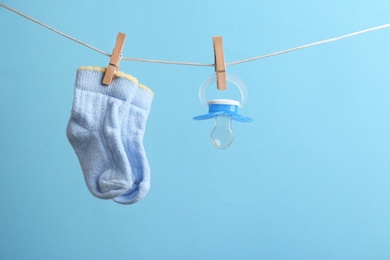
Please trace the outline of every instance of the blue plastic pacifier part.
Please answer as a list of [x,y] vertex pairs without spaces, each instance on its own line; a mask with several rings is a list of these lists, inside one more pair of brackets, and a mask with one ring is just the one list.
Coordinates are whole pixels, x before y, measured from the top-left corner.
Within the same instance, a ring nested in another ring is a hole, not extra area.
[[209,76],[202,84],[199,91],[199,97],[202,104],[207,105],[209,109],[208,113],[192,118],[195,120],[215,119],[214,129],[212,131],[210,136],[215,147],[221,149],[225,149],[230,146],[234,139],[234,134],[231,127],[232,120],[240,122],[252,122],[252,119],[238,114],[238,108],[243,106],[247,99],[248,92],[244,82],[240,79],[232,74],[226,73],[227,77],[227,81],[233,83],[240,91],[242,99],[241,102],[229,99],[216,99],[206,102],[205,95],[207,88],[217,81],[216,74]]
[[211,119],[217,116],[231,116],[231,119],[241,122],[250,122],[254,121],[251,118],[242,116],[238,114],[238,107],[240,106],[240,102],[234,100],[226,99],[214,99],[216,100],[212,100],[208,101],[209,111],[208,113],[203,115],[197,116],[192,119],[197,120],[202,120]]

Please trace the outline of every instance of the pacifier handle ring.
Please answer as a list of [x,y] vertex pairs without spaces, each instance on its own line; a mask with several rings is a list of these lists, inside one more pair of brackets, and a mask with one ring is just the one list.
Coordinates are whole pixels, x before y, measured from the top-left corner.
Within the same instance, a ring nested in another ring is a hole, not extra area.
[[[226,78],[227,82],[231,82],[232,83],[239,89],[241,96],[242,99],[240,103],[240,107],[244,106],[247,100],[248,95],[248,91],[246,86],[244,82],[238,77],[230,73],[226,73]],[[217,81],[217,78],[216,73],[214,73],[204,80],[201,85],[199,91],[199,97],[200,101],[203,105],[207,106],[208,104],[205,98],[206,90],[207,92],[208,87]]]

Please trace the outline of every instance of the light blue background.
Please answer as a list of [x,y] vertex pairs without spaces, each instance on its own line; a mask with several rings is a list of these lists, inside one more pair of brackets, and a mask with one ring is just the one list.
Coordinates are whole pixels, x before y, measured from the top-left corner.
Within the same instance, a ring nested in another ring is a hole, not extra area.
[[[151,168],[151,190],[145,199],[130,207],[94,198],[87,190],[77,158],[66,138],[65,131],[72,103],[76,68],[82,65],[107,66],[108,58],[0,8],[0,71],[1,75],[0,134],[0,259],[390,259],[390,29],[383,30],[280,56],[229,67],[228,71],[243,79],[249,90],[248,104],[240,111],[256,120],[250,124],[233,123],[236,139],[230,148],[222,151],[214,148],[209,139],[213,121],[193,122],[192,117],[207,111],[198,101],[198,90],[201,82],[213,72],[213,67],[194,67],[128,62],[121,62],[121,70],[136,77],[156,93],[144,141]],[[212,35],[223,35],[226,62],[257,56],[376,26],[390,22],[390,0],[378,0],[216,1],[143,1],[71,1],[47,0],[43,1],[1,1],[12,7],[107,52],[111,53],[118,31],[128,34],[123,56],[132,57],[213,63]],[[208,91],[208,98],[224,96],[239,97],[232,86],[227,93]]]

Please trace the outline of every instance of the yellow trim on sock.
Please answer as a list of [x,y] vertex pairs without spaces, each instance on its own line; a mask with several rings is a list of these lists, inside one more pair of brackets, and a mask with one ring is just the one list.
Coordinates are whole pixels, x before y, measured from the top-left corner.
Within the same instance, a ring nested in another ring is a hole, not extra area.
[[[154,92],[149,88],[142,84],[139,84],[138,79],[129,74],[125,74],[124,72],[118,71],[113,75],[116,77],[124,78],[133,82],[140,88],[144,89],[151,93],[154,97]],[[78,68],[79,72],[81,70],[89,70],[96,71],[100,72],[105,73],[106,69],[105,67],[93,66],[82,66]]]
[[138,87],[146,90],[152,93],[153,96],[154,94],[149,88],[142,84],[139,84]]

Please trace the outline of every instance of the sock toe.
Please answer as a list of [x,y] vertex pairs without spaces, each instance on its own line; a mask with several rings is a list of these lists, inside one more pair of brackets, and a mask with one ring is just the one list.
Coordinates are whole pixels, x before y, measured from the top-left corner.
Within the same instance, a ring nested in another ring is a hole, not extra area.
[[132,181],[127,179],[124,179],[122,175],[115,172],[111,170],[107,170],[102,174],[101,175],[98,180],[99,188],[99,189],[101,193],[100,197],[105,197],[103,198],[111,199],[121,195],[128,191],[132,185]]
[[139,184],[135,184],[125,193],[117,197],[113,198],[114,201],[121,204],[133,204],[144,198],[147,194],[150,188],[150,184],[141,183]]

